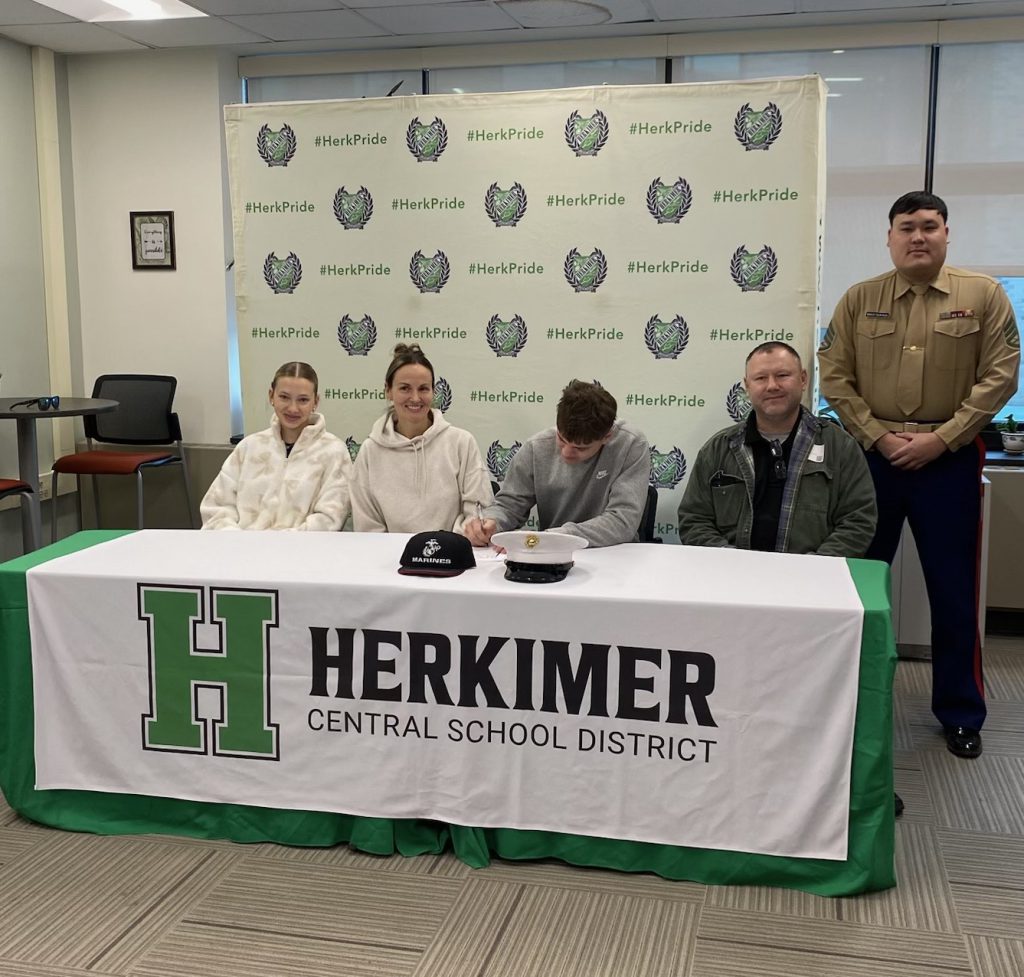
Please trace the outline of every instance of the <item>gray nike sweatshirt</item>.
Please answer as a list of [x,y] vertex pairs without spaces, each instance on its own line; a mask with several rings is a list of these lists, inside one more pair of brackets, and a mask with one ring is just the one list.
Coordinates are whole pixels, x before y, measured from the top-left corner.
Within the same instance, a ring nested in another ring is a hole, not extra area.
[[574,464],[566,463],[560,456],[554,427],[530,437],[515,456],[494,503],[483,511],[484,517],[495,519],[500,531],[517,529],[525,523],[533,506],[537,506],[540,529],[566,532],[584,537],[594,548],[636,540],[650,476],[650,452],[647,440],[638,429],[620,419],[615,422],[611,439],[593,458]]

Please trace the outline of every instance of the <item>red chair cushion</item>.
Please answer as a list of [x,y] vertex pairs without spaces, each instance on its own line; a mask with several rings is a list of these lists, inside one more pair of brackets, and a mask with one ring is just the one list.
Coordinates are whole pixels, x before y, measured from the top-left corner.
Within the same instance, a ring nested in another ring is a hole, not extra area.
[[6,479],[0,478],[0,497],[15,493],[32,493],[32,488],[28,483],[17,479]]
[[123,475],[133,474],[143,465],[178,459],[176,454],[167,452],[126,452],[98,450],[77,453],[63,457],[54,462],[53,469],[57,473],[83,475],[95,475],[100,474]]

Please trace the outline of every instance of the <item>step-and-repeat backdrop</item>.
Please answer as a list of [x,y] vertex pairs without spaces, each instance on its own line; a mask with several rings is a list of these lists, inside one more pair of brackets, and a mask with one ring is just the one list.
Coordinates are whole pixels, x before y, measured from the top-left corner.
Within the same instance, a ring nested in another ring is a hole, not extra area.
[[570,379],[597,380],[618,399],[619,414],[645,431],[652,448],[652,481],[659,489],[658,535],[674,541],[677,506],[688,469],[705,439],[749,409],[741,381],[745,356],[759,342],[783,339],[812,363],[817,323],[824,196],[824,85],[816,76],[743,82],[243,105],[225,107],[233,215],[243,406],[247,434],[268,425],[268,384],[279,364],[294,359],[310,361],[320,376],[321,411],[355,456],[373,421],[386,409],[382,382],[396,342],[419,343],[435,366],[435,404],[451,422],[474,433],[494,479],[499,483],[523,440],[552,423],[561,390]]

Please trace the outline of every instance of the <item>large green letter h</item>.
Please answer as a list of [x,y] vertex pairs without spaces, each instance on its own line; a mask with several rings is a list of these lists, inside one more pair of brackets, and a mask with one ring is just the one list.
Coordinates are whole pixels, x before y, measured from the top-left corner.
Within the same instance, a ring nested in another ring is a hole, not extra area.
[[[200,650],[195,647],[195,626],[203,621],[203,589],[139,584],[139,617],[148,624],[150,712],[143,715],[143,745],[145,749],[278,759],[278,727],[270,722],[270,677],[269,628],[277,625],[276,591],[248,591],[208,588],[212,619],[220,630],[220,649]],[[220,716],[207,720],[198,716],[198,689],[211,688],[220,696]]]

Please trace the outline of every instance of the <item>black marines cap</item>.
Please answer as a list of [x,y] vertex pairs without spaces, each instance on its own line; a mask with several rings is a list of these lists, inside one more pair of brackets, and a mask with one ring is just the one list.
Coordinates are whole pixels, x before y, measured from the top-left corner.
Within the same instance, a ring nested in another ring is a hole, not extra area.
[[408,540],[400,561],[399,574],[410,575],[441,576],[447,577],[459,575],[465,570],[475,568],[476,564],[471,543],[465,536],[449,531],[434,531],[415,534]]

